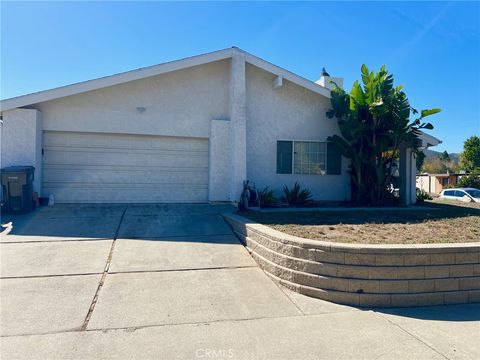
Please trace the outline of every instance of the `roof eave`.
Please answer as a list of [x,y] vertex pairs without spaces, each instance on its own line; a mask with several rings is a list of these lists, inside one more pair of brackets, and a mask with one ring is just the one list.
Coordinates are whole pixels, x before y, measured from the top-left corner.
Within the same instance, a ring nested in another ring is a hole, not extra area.
[[423,150],[433,146],[436,146],[442,143],[443,142],[439,139],[422,131],[418,131],[420,132],[419,137],[422,143],[419,148]]
[[245,53],[246,58],[246,62],[278,76],[280,76],[289,81],[314,92],[329,98],[331,97],[331,90],[312,81],[302,77],[296,74],[262,59],[247,52],[240,50],[238,51]]
[[330,90],[311,81],[244,51],[234,47],[216,51],[156,65],[137,69],[125,72],[47,90],[2,100],[0,102],[0,112],[35,104],[82,93],[150,77],[191,67],[231,58],[236,51],[245,55],[246,62],[261,68],[266,71],[282,77],[296,84],[328,98],[330,98]]
[[230,58],[233,50],[229,48],[205,54],[195,56],[138,69],[72,84],[47,90],[24,95],[0,101],[0,110],[4,111],[68,96],[112,86],[163,74],[166,73],[212,62]]

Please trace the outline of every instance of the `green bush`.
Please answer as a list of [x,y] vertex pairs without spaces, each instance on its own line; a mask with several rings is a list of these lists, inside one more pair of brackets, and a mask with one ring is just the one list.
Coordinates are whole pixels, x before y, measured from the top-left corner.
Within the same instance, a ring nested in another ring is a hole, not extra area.
[[421,189],[417,188],[416,191],[416,198],[417,202],[422,202],[426,200],[433,200],[432,196],[431,196],[425,191]]
[[474,171],[468,175],[464,176],[462,176],[458,183],[458,187],[470,187],[478,189],[480,189],[480,171]]
[[273,195],[273,190],[269,189],[268,185],[259,193],[260,203],[261,207],[268,207],[273,205],[277,203],[278,202],[277,198]]
[[290,189],[285,185],[283,190],[285,195],[282,200],[287,202],[290,206],[295,207],[308,206],[312,205],[313,201],[310,189],[301,189],[299,184],[296,181],[292,189]]

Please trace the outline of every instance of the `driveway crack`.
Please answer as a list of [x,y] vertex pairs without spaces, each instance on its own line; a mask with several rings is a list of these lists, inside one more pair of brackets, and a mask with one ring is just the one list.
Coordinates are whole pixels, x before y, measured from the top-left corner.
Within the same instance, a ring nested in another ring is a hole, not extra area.
[[118,238],[120,228],[124,218],[126,212],[128,208],[128,204],[124,210],[121,216],[113,238],[112,244],[107,258],[103,273],[94,296],[91,303],[87,314],[81,327],[80,331],[86,331],[89,321],[91,317],[100,294],[100,292],[103,286],[110,267],[111,262],[117,238]]
[[402,331],[418,341],[439,355],[447,360],[451,359],[435,348],[427,342],[423,340],[397,323],[378,312],[374,310],[374,314],[385,320],[385,321],[398,328]]

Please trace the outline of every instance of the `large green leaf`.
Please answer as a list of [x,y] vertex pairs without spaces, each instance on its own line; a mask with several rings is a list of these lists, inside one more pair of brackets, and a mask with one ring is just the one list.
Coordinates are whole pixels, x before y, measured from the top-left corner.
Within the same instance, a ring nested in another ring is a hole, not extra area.
[[358,81],[355,81],[352,87],[352,89],[350,93],[350,110],[354,110],[358,108],[358,106],[363,106],[365,103],[364,94],[362,89]]
[[361,72],[363,76],[364,75],[368,76],[369,72],[369,71],[366,65],[364,64],[362,64],[361,68]]
[[435,109],[431,109],[423,110],[421,112],[421,118],[423,118],[440,112],[442,110],[438,108],[433,108]]

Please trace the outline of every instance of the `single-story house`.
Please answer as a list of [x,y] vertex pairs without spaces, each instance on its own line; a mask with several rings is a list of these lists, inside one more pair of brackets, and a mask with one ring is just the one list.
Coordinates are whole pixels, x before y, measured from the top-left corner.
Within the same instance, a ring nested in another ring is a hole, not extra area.
[[449,187],[455,187],[459,181],[462,177],[469,174],[461,173],[455,173],[435,174],[431,174],[425,173],[423,174],[418,174],[416,177],[416,187],[426,192],[433,194],[440,194],[443,189]]
[[[350,198],[349,164],[327,142],[328,136],[339,133],[337,120],[325,117],[330,105],[331,79],[341,86],[343,81],[325,74],[317,81],[313,82],[233,46],[227,49],[0,101],[0,109],[3,122],[1,132],[1,166],[31,165],[35,167],[34,190],[44,197],[53,195],[56,202],[179,202],[238,201],[245,178],[253,181],[259,190],[265,187],[280,189],[285,185],[292,186],[296,181],[312,191],[313,197],[320,200],[342,201]],[[410,149],[403,149],[400,164],[402,200],[406,205],[415,202],[415,161]],[[425,134],[424,146],[436,145],[438,140]]]

